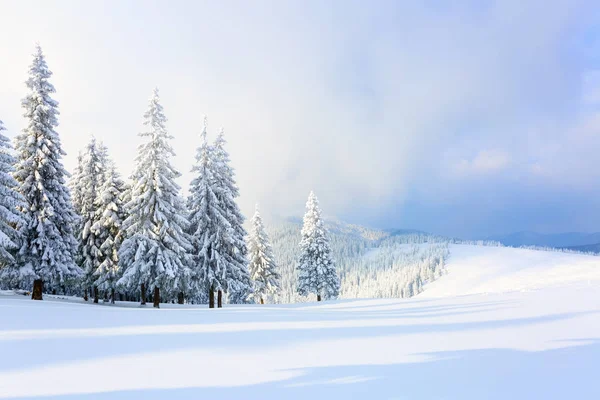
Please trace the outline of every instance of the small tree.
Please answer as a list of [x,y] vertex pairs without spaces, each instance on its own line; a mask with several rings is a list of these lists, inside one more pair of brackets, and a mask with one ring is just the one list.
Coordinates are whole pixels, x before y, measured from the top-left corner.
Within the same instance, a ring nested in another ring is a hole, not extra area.
[[22,230],[22,240],[17,262],[18,274],[24,280],[33,282],[32,299],[41,300],[44,282],[54,289],[81,275],[81,270],[74,262],[77,244],[73,234],[73,227],[77,220],[66,184],[67,174],[60,160],[64,154],[58,134],[54,129],[58,124],[58,103],[50,97],[55,90],[49,79],[52,74],[48,68],[41,48],[37,46],[33,61],[29,69],[29,77],[26,82],[29,92],[22,102],[28,124],[21,135],[16,138],[16,147],[18,158],[14,176],[19,185],[19,191],[25,199],[26,205],[24,211],[26,223]]
[[264,300],[276,295],[280,288],[280,275],[278,274],[273,255],[272,247],[262,221],[257,204],[254,216],[251,221],[251,227],[248,244],[250,262],[249,267],[251,278],[253,282],[253,288],[255,300],[261,304],[264,304]]
[[144,118],[148,131],[139,134],[142,138],[148,138],[147,142],[139,146],[134,175],[137,179],[133,184],[131,195],[132,200],[128,204],[128,216],[123,225],[127,236],[118,253],[123,273],[118,283],[130,288],[140,286],[142,302],[145,305],[146,286],[154,287],[153,299],[155,307],[159,307],[161,287],[165,293],[181,289],[181,279],[186,276],[189,263],[190,242],[185,231],[188,224],[183,203],[179,193],[180,188],[174,180],[181,175],[171,164],[169,158],[175,154],[168,141],[173,137],[166,131],[166,121],[156,88]]
[[327,236],[327,232],[321,217],[321,211],[316,197],[311,190],[306,206],[307,210],[303,220],[303,227],[301,233],[302,238],[300,244],[301,253],[297,267],[298,275],[298,293],[303,296],[313,293],[317,295],[317,301],[321,301],[322,298],[328,299],[338,297],[340,286],[340,282],[335,269],[335,264],[331,256],[331,250]]

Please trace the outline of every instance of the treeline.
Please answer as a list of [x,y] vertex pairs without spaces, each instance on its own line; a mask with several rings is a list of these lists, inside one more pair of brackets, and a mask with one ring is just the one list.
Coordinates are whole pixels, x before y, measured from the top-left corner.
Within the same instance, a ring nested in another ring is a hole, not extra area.
[[[174,153],[158,91],[154,92],[144,116],[144,126],[133,172],[126,181],[117,170],[106,146],[93,138],[78,157],[77,167],[69,181],[61,160],[64,154],[58,132],[58,103],[51,97],[55,90],[50,81],[51,74],[40,46],[37,46],[26,84],[28,92],[22,103],[28,125],[15,140],[16,158],[9,140],[0,134],[0,279],[0,284],[7,288],[31,290],[33,299],[42,300],[44,292],[83,296],[85,300],[96,302],[100,299],[150,301],[157,307],[163,302],[209,303],[209,307],[221,307],[224,302],[239,303],[275,301],[279,294],[281,283],[273,252],[258,209],[251,221],[250,235],[244,228],[244,218],[237,204],[238,192],[222,128],[213,142],[208,142],[206,117],[200,127],[202,139],[197,151],[188,198],[184,200],[176,180],[181,174],[170,164]],[[338,297],[339,282],[316,196],[310,193],[295,267],[298,278],[295,290],[302,295],[315,294],[318,300]]]

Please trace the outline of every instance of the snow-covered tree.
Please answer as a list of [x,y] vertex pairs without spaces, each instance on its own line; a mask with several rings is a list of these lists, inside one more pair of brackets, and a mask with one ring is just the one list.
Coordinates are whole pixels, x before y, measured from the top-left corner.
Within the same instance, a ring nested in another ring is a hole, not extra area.
[[298,271],[298,291],[300,295],[305,296],[312,293],[317,295],[317,300],[334,298],[338,296],[340,287],[340,281],[336,272],[334,260],[332,259],[330,246],[326,229],[323,222],[317,198],[311,190],[306,206],[307,210],[303,220],[303,227],[301,232],[302,238],[300,245],[301,253],[297,267]]
[[247,302],[252,291],[247,259],[246,232],[243,226],[244,218],[236,201],[239,196],[239,190],[236,184],[234,171],[230,165],[229,155],[225,148],[224,130],[221,128],[213,145],[214,179],[215,195],[231,228],[229,242],[224,244],[224,248],[228,255],[229,263],[226,270],[227,288],[230,303],[238,304]]
[[205,117],[201,135],[202,145],[197,149],[196,162],[192,170],[196,175],[190,185],[190,194],[188,200],[188,204],[190,227],[190,234],[192,246],[192,275],[196,291],[208,291],[209,307],[214,308],[214,292],[225,290],[227,286],[226,274],[227,262],[223,244],[228,243],[232,229],[218,201],[214,186],[214,166],[212,150],[207,141],[207,126]]
[[144,116],[148,130],[139,135],[149,140],[139,146],[134,175],[138,178],[133,184],[131,193],[132,199],[127,206],[129,215],[123,224],[127,237],[122,244],[118,254],[123,273],[118,283],[130,288],[140,286],[141,290],[142,304],[145,304],[145,290],[147,286],[154,288],[153,298],[155,307],[159,307],[160,297],[160,289],[167,293],[182,290],[182,283],[186,275],[191,247],[186,231],[188,223],[185,217],[185,208],[179,192],[180,188],[174,180],[181,175],[171,164],[169,158],[175,154],[168,141],[173,137],[167,132],[165,117],[157,89],[155,89],[147,111]]
[[97,237],[103,240],[100,246],[100,250],[102,254],[102,261],[94,273],[96,279],[95,284],[103,290],[110,290],[111,294],[111,302],[114,303],[116,283],[121,276],[118,260],[118,251],[123,240],[121,227],[125,216],[123,203],[121,198],[124,184],[115,168],[114,164],[110,163],[107,167],[104,177],[104,181],[100,187],[99,194],[96,199],[96,209],[99,217],[91,229]]
[[14,254],[19,246],[20,240],[20,235],[19,231],[25,222],[23,214],[21,211],[25,206],[24,199],[17,190],[18,185],[12,175],[16,160],[12,153],[13,149],[8,138],[1,133],[4,129],[2,121],[0,121],[0,277],[8,280],[12,287],[14,283],[10,281],[10,276],[3,276],[2,271],[10,272],[7,267],[11,265],[15,262]]
[[34,286],[32,298],[41,300],[44,283],[54,290],[82,274],[81,270],[74,261],[77,243],[73,235],[73,227],[78,218],[74,212],[66,182],[68,175],[60,160],[64,154],[59,136],[55,129],[58,124],[58,103],[50,97],[55,90],[49,79],[52,74],[48,68],[41,48],[37,46],[33,61],[29,69],[29,77],[26,82],[29,92],[22,102],[28,125],[16,139],[16,147],[18,158],[14,176],[19,185],[19,191],[25,199],[26,204],[25,213],[26,224],[22,231],[22,242],[18,257],[18,273],[27,281],[32,281]]
[[202,145],[197,149],[196,163],[192,171],[198,175],[191,181],[188,205],[190,212],[191,233],[194,250],[193,274],[200,290],[208,291],[209,307],[214,307],[214,292],[218,293],[218,306],[222,306],[222,292],[228,293],[231,302],[245,302],[251,292],[251,285],[246,264],[246,248],[244,240],[243,219],[235,200],[238,194],[233,177],[233,172],[228,164],[229,160],[227,152],[223,149],[224,141],[221,133],[212,147],[207,143],[206,117],[202,133]]
[[261,304],[264,304],[264,300],[275,296],[279,290],[280,286],[280,277],[275,264],[272,248],[257,205],[254,216],[251,221],[251,227],[248,242],[249,257],[250,259],[249,268],[253,286],[255,300]]
[[101,193],[100,188],[105,180],[105,176],[107,165],[107,151],[104,145],[98,143],[93,137],[86,147],[81,162],[81,171],[78,171],[79,179],[77,186],[80,205],[80,223],[78,231],[79,246],[78,259],[83,270],[83,282],[86,293],[89,286],[93,286],[94,303],[98,303],[98,288],[94,283],[97,269],[103,261],[103,255],[100,249],[105,239],[98,235],[105,232],[91,229],[100,219],[102,215],[98,210],[99,204],[98,199]]

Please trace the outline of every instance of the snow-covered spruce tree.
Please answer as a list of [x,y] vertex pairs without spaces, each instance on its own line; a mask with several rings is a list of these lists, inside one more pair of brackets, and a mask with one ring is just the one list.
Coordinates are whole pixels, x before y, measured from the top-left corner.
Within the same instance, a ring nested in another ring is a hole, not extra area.
[[11,268],[15,261],[14,255],[20,244],[20,234],[19,230],[23,227],[25,220],[21,210],[25,207],[24,199],[17,190],[18,185],[12,175],[16,160],[12,153],[12,146],[8,138],[1,133],[4,129],[2,121],[0,121],[0,278],[7,283],[11,287],[19,287],[20,283],[19,276],[11,276],[10,273],[16,271]]
[[331,250],[326,229],[323,222],[317,198],[311,190],[306,206],[307,210],[303,220],[303,227],[301,232],[302,238],[300,245],[301,253],[298,264],[298,293],[303,296],[313,293],[317,295],[317,300],[334,298],[338,296],[340,287],[340,281],[337,275],[334,261],[331,255]]
[[50,97],[55,90],[49,79],[52,74],[48,68],[41,48],[37,46],[33,61],[29,69],[29,77],[26,82],[29,92],[22,102],[28,125],[16,139],[17,161],[14,176],[19,185],[19,191],[25,199],[26,204],[25,213],[26,224],[22,231],[22,240],[17,262],[20,276],[33,283],[32,299],[41,300],[44,284],[54,290],[81,276],[81,270],[74,262],[77,243],[73,235],[73,227],[77,220],[66,184],[68,174],[60,161],[64,154],[58,134],[54,129],[57,125],[58,103]]
[[144,118],[148,131],[139,134],[143,138],[148,138],[147,142],[139,146],[134,175],[138,178],[133,184],[131,193],[132,199],[127,206],[129,215],[123,224],[127,237],[122,244],[118,254],[123,273],[118,283],[131,289],[139,286],[141,290],[141,303],[145,305],[146,287],[154,288],[153,299],[155,307],[159,307],[161,288],[166,295],[181,291],[189,262],[190,242],[185,231],[188,223],[185,217],[185,209],[179,193],[180,188],[174,180],[181,175],[171,164],[169,160],[175,153],[168,142],[172,137],[166,130],[166,121],[156,88]]
[[95,271],[93,276],[96,278],[95,285],[106,291],[110,291],[111,304],[115,302],[115,294],[116,282],[121,276],[120,269],[118,263],[118,251],[123,240],[121,227],[125,216],[123,204],[121,198],[124,184],[115,168],[113,163],[110,162],[104,175],[104,181],[100,187],[99,194],[96,199],[96,212],[99,217],[91,228],[96,237],[103,240],[100,246],[102,261]]
[[227,290],[228,276],[227,269],[231,261],[228,249],[232,240],[233,230],[217,197],[217,189],[215,183],[215,173],[214,150],[207,142],[206,117],[201,135],[202,139],[202,145],[197,149],[196,162],[192,170],[196,175],[190,185],[190,194],[188,200],[188,208],[190,212],[190,233],[193,249],[192,276],[198,291],[203,290],[208,293],[209,308],[214,308],[215,303],[214,298],[215,291],[220,293]]
[[88,287],[92,286],[93,302],[98,304],[98,287],[94,284],[96,271],[103,261],[103,256],[100,248],[105,238],[99,236],[104,231],[97,231],[92,228],[100,218],[98,199],[100,195],[100,188],[105,179],[107,159],[106,149],[104,145],[98,143],[93,137],[84,151],[81,163],[81,171],[78,171],[79,180],[77,184],[80,206],[80,223],[78,231],[79,246],[78,255],[78,260],[83,271],[83,282],[86,300]]
[[264,304],[264,300],[274,297],[278,292],[280,287],[279,284],[280,277],[275,264],[272,247],[264,227],[257,204],[254,216],[251,221],[251,228],[248,240],[249,259],[250,258],[249,268],[253,286],[255,301]]
[[[224,130],[221,128],[213,146],[214,180],[215,194],[227,219],[231,228],[230,240],[222,246],[226,252],[229,263],[226,270],[227,290],[229,301],[234,304],[248,303],[252,290],[252,286],[248,269],[246,239],[246,232],[243,226],[244,218],[237,204],[236,199],[239,195],[239,190],[236,184],[234,172],[230,165],[229,155],[225,148]],[[222,305],[220,290],[218,296],[218,307]]]

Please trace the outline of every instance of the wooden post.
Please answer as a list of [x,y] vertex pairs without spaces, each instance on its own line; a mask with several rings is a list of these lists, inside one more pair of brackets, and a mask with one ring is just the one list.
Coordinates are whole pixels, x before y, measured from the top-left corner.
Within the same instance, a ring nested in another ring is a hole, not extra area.
[[261,296],[260,300],[260,304],[264,304],[264,300]]
[[43,290],[43,280],[41,279],[35,279],[33,285],[32,296],[32,300],[43,300],[43,294],[42,296]]

